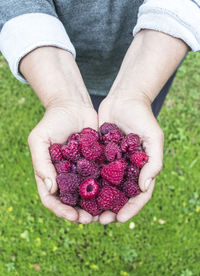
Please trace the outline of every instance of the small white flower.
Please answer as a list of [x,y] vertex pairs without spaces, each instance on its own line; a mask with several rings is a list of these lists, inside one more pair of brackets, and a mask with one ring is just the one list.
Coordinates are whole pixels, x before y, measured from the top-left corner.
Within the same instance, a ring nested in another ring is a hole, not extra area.
[[129,225],[130,230],[131,229],[134,229],[135,227],[135,223],[133,222],[132,221]]

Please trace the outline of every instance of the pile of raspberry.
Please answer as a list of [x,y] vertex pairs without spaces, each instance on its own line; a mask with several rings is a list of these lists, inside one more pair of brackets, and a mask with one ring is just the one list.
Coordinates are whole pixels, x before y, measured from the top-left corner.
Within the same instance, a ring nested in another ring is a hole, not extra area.
[[79,133],[72,134],[68,139],[66,145],[56,144],[52,144],[49,148],[49,152],[53,163],[57,172],[57,182],[59,190],[59,196],[62,203],[76,207],[80,207],[94,216],[101,214],[105,210],[110,210],[115,213],[118,213],[120,209],[124,206],[130,197],[136,196],[141,192],[138,183],[139,174],[141,169],[148,160],[148,157],[143,150],[139,136],[132,133],[126,135],[114,124],[108,123],[104,123],[100,128],[99,134],[96,130],[89,128],[85,128]]

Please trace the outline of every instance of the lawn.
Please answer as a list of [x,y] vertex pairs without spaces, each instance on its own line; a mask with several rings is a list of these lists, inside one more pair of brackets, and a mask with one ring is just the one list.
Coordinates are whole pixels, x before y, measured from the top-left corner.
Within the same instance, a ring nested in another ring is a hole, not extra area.
[[44,110],[39,101],[29,86],[22,84],[12,76],[4,59],[0,56],[0,184],[0,276],[15,275],[26,276],[39,275],[43,276],[56,275],[65,276],[78,275],[103,275],[107,276],[150,275],[168,275],[185,276],[200,275],[200,126],[199,122],[200,114],[200,53],[190,53],[179,70],[172,88],[158,119],[165,134],[164,167],[162,172],[157,179],[157,184],[152,199],[136,217],[123,224],[115,223],[105,226],[95,223],[87,225],[76,225],[58,218],[48,210],[43,207],[38,196],[34,179],[29,149],[27,143],[28,134],[41,118]]

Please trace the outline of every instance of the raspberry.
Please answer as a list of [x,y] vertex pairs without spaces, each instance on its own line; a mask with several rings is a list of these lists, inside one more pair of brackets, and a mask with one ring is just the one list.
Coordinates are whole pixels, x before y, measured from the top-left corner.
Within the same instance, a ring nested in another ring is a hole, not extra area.
[[102,126],[101,124],[100,131],[101,135],[104,135],[115,129],[120,129],[114,124],[105,122]]
[[107,187],[103,187],[99,194],[97,198],[97,202],[100,208],[104,209],[102,210],[107,210],[109,209],[116,204],[119,200],[120,195],[120,191],[116,188],[111,186]]
[[105,152],[105,145],[100,144],[101,149],[101,153],[99,157],[95,159],[97,160],[94,160],[100,165],[106,161]]
[[147,157],[146,153],[142,152],[137,152],[133,153],[130,157],[130,159],[135,166],[141,168],[143,167],[146,162],[147,164],[148,159],[148,155]]
[[73,163],[72,162],[71,171],[72,173],[76,174],[77,172],[77,166]]
[[97,142],[99,138],[99,133],[95,130],[91,128],[84,128],[81,132],[81,134],[80,132],[81,137],[87,136],[88,134],[93,136],[93,138],[94,136]]
[[56,179],[57,181],[58,186],[61,194],[74,193],[78,187],[81,181],[80,176],[77,175],[72,173],[63,173],[59,175],[58,175]]
[[129,153],[133,153],[133,152],[137,151],[140,146],[140,139],[138,135],[131,133],[129,134],[125,137],[123,139],[121,143],[121,148],[123,153],[124,152],[128,151]]
[[51,159],[53,163],[58,162],[63,160],[63,158],[61,150],[61,145],[59,144],[54,144],[49,147],[49,151],[51,158]]
[[122,159],[121,158],[120,160],[114,161],[103,167],[101,172],[101,176],[113,184],[116,185],[120,184],[121,180],[122,181],[124,175],[125,163],[124,159],[122,163]]
[[114,142],[119,143],[120,141],[123,137],[123,132],[121,130],[117,129],[113,129],[102,137],[102,141],[106,144],[108,144],[110,142]]
[[80,203],[80,205],[82,208],[83,209],[89,213],[94,216],[98,215],[102,213],[102,211],[99,207],[97,203],[97,200],[94,198],[87,200],[86,199],[82,199]]
[[62,203],[72,206],[76,206],[76,205],[78,202],[78,197],[79,199],[78,193],[71,193],[73,194],[68,194],[60,195],[60,199]]
[[54,164],[56,170],[58,174],[65,173],[69,173],[71,169],[72,164],[68,161],[61,161],[58,163]]
[[108,181],[106,179],[102,178],[100,184],[101,182],[101,187],[105,187],[112,186],[112,184]]
[[129,164],[126,170],[125,175],[128,180],[132,180],[136,182],[138,181],[140,170],[139,168],[134,166],[133,164]]
[[128,180],[124,182],[123,189],[122,189],[124,193],[127,197],[131,197],[136,196],[139,194],[140,194],[141,191],[138,185],[133,181]]
[[80,184],[79,188],[79,192],[82,197],[86,199],[90,199],[96,197],[96,196],[99,192],[100,189],[99,186],[98,182],[95,180],[90,178],[88,179],[87,179]]
[[93,161],[92,161],[85,159],[79,159],[77,162],[77,172],[81,175],[85,177],[88,177],[96,179],[97,178],[100,176],[100,170],[98,165]]
[[67,141],[67,143],[71,142],[73,139],[73,141],[77,141],[77,143],[80,139],[80,133],[74,133],[71,135],[70,136]]
[[127,203],[128,199],[124,194],[123,192],[120,192],[120,196],[118,202],[114,205],[116,206],[111,207],[111,211],[115,213],[118,213],[121,208]]
[[102,148],[101,145],[97,142],[95,142],[91,147],[85,140],[83,144],[82,142],[82,148],[81,146],[82,153],[85,158],[89,160],[94,160],[98,158],[98,156],[99,158],[102,152]]
[[80,151],[78,142],[74,140],[71,140],[67,145],[63,145],[62,148],[62,153],[64,158],[70,161],[75,162],[79,159],[80,159],[81,155],[80,157]]
[[120,159],[122,155],[120,147],[114,142],[110,142],[110,143],[106,145],[105,150],[105,155],[108,161],[112,162],[113,161],[116,159]]

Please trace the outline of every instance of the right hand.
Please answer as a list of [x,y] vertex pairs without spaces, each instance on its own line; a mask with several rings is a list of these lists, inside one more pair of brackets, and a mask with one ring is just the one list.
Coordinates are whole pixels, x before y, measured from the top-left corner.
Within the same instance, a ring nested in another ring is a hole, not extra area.
[[56,176],[57,174],[51,160],[48,147],[53,143],[57,143],[64,144],[72,133],[81,131],[84,127],[90,127],[97,130],[98,125],[97,118],[97,114],[90,103],[87,104],[80,101],[69,101],[66,106],[52,106],[47,108],[43,118],[31,132],[29,136],[28,141],[32,157],[35,179],[36,179],[38,191],[43,205],[54,213],[59,217],[64,218],[72,222],[85,224],[93,221],[97,221],[99,217],[94,217],[82,209],[75,208],[61,203],[58,196],[56,194],[58,189],[56,181]]

